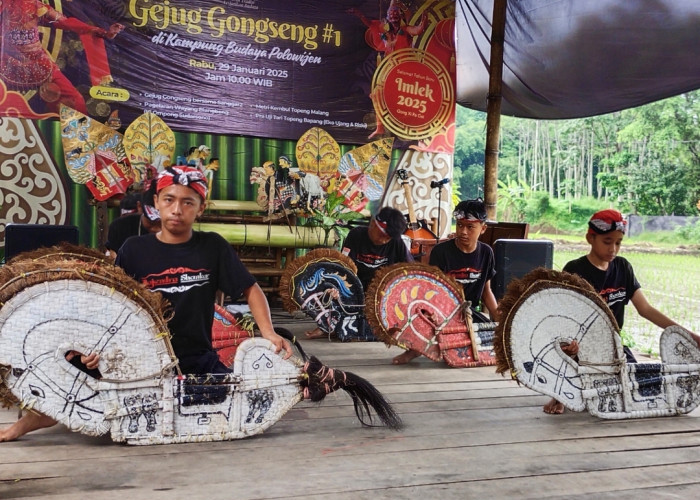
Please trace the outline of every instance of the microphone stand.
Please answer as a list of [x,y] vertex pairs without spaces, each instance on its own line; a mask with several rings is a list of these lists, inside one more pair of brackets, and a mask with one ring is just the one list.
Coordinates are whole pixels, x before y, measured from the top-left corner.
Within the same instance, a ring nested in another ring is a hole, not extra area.
[[438,190],[438,223],[437,230],[435,235],[436,239],[436,244],[439,242],[441,226],[441,199],[442,191],[444,184],[440,184],[437,186]]

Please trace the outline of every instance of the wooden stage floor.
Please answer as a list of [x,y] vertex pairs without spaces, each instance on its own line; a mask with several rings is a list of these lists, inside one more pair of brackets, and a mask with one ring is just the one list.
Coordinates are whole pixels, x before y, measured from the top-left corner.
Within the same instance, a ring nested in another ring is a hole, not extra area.
[[[700,409],[687,416],[606,422],[581,412],[552,416],[542,413],[542,406],[548,399],[494,373],[494,368],[452,369],[422,358],[404,366],[391,366],[390,359],[401,350],[378,343],[340,343],[321,339],[302,341],[307,353],[316,355],[327,365],[356,373],[373,382],[394,404],[407,426],[399,433],[381,428],[363,428],[355,418],[351,401],[344,393],[330,395],[320,405],[301,402],[264,434],[247,439],[225,442],[135,447],[112,443],[109,437],[93,438],[72,433],[60,427],[39,431],[18,441],[0,444],[0,499],[43,498],[52,500],[84,498],[131,500],[186,499],[388,499],[567,498],[694,498],[700,491]],[[292,320],[286,313],[275,311],[275,323],[299,334],[312,326],[308,321]],[[17,411],[0,410],[0,426],[13,421]]]

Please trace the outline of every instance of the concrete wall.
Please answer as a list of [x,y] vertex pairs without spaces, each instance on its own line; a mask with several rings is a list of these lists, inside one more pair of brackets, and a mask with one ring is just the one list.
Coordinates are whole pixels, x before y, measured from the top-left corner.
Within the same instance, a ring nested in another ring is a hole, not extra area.
[[669,231],[674,231],[676,227],[681,227],[687,225],[695,224],[700,221],[700,217],[682,216],[650,216],[628,215],[628,234],[631,238],[644,232]]

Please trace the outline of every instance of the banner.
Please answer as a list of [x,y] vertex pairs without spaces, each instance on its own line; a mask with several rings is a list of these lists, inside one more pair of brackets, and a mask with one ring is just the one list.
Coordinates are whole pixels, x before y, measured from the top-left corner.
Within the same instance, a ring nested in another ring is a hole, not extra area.
[[0,65],[0,115],[36,118],[55,116],[61,102],[98,120],[127,125],[143,112],[157,113],[173,130],[296,139],[313,126],[324,128],[340,143],[363,143],[376,136],[394,135],[423,150],[452,151],[454,116],[454,0],[439,1],[253,0],[103,0],[60,1],[15,0],[1,2],[2,38]]

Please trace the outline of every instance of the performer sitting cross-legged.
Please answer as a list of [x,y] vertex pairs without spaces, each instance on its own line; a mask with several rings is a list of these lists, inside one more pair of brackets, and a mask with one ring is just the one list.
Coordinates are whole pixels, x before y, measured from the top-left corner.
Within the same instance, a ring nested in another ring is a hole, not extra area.
[[[487,217],[484,202],[480,199],[462,201],[456,206],[453,215],[456,220],[456,229],[455,238],[439,244],[434,247],[430,255],[429,264],[437,267],[453,278],[463,286],[465,300],[470,301],[474,308],[483,300],[492,321],[497,321],[497,302],[490,286],[490,280],[495,274],[495,264],[493,250],[487,245],[478,240],[479,236],[485,231]],[[408,350],[392,359],[392,364],[404,364],[421,355],[418,351]]]
[[[161,229],[158,233],[129,238],[119,249],[117,262],[126,272],[151,290],[160,292],[173,305],[174,313],[168,323],[173,348],[183,373],[201,374],[231,372],[230,368],[222,364],[212,346],[211,335],[216,291],[221,290],[234,299],[244,295],[262,336],[272,342],[278,354],[284,349],[286,359],[292,355],[292,345],[274,331],[267,299],[255,279],[245,268],[229,244],[219,234],[192,230],[195,219],[204,212],[207,189],[206,177],[199,169],[187,167],[169,167],[158,176],[155,206],[161,215]],[[20,420],[0,432],[0,441],[14,440],[31,431],[54,425],[55,421],[47,416],[28,411]],[[71,357],[79,356],[86,369],[98,368],[99,358],[97,353],[84,354],[72,352]]]
[[[356,227],[350,231],[344,241],[341,252],[351,258],[357,264],[357,276],[366,291],[378,268],[401,262],[410,262],[414,260],[409,250],[401,238],[407,228],[407,222],[405,217],[399,210],[389,207],[384,207],[373,217],[367,227]],[[324,332],[318,328],[305,334],[309,338],[317,338],[323,336]]]

